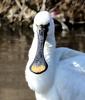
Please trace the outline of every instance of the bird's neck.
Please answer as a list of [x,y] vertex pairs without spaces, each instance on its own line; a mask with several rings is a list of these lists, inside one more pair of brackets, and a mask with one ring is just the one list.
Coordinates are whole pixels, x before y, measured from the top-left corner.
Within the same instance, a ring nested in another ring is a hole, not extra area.
[[51,46],[52,47],[56,47],[55,35],[53,34],[49,34],[51,35],[48,35],[46,41],[46,45],[47,43],[49,48]]

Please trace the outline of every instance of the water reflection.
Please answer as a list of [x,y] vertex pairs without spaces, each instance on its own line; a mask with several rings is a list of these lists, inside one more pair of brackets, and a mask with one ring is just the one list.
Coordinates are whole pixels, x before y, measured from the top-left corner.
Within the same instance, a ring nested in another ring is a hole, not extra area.
[[0,100],[34,100],[34,94],[30,91],[29,90],[25,81],[24,74],[24,72],[27,60],[28,51],[29,45],[27,45],[27,41],[25,40],[27,40],[25,35],[21,34],[17,36],[18,35],[13,35],[13,36],[8,33],[3,33],[5,32],[1,33],[0,38],[1,36],[0,43]]
[[83,26],[77,28],[76,27],[71,30],[67,33],[66,34],[63,38],[62,33],[60,34],[59,32],[58,34],[56,33],[57,34],[56,38],[57,40],[57,44],[58,46],[62,46],[72,48],[76,50],[78,50],[84,52],[85,52],[85,27]]
[[[34,93],[28,89],[26,82],[25,83],[24,72],[25,68],[28,57],[28,50],[32,41],[33,35],[33,33],[31,29],[27,27],[23,28],[19,28],[19,30],[18,31],[8,30],[7,28],[4,30],[0,29],[0,100],[35,100],[34,97]],[[73,29],[68,33],[64,36],[63,37],[61,32],[56,32],[57,46],[63,46],[72,48],[83,51],[84,53],[85,49],[85,31],[84,26],[83,28]]]

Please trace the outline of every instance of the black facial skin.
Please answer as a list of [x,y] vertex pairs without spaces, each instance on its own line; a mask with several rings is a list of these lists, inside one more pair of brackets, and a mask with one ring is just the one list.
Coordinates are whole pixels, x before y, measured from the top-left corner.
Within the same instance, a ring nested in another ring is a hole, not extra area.
[[[48,65],[46,61],[45,62],[44,53],[44,44],[47,36],[48,28],[49,24],[45,25],[40,25],[39,28],[40,26],[38,37],[38,43],[37,52],[34,60],[30,67],[30,69],[33,73],[37,74],[40,74],[46,71],[48,67]],[[39,73],[36,72],[33,72],[31,68],[33,67],[31,66],[38,66],[36,67],[40,66],[41,65],[45,66],[45,70],[41,72],[37,72]]]

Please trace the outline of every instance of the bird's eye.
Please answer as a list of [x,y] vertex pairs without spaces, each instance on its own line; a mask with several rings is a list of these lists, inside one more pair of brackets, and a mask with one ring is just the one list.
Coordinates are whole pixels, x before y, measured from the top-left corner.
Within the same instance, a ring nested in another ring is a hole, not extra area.
[[50,23],[49,23],[44,26],[49,27]]
[[50,24],[49,22],[48,24],[43,25],[39,25],[43,28],[48,28]]
[[46,28],[48,28],[50,24],[49,22],[48,24],[42,25],[44,24],[38,25],[36,24],[37,27]]

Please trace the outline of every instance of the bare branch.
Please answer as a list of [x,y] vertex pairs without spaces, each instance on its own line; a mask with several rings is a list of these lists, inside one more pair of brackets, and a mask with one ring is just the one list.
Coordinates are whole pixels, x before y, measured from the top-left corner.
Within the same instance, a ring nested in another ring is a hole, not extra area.
[[42,5],[41,10],[46,10],[46,0],[43,0],[43,1]]
[[16,3],[18,7],[22,10],[22,7],[19,1],[17,0],[15,0]]

